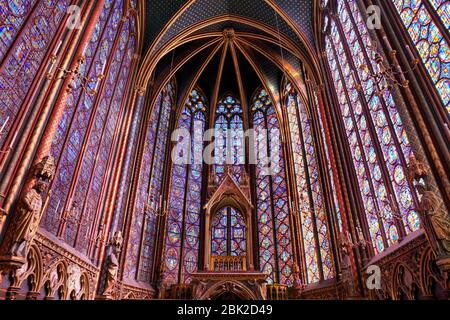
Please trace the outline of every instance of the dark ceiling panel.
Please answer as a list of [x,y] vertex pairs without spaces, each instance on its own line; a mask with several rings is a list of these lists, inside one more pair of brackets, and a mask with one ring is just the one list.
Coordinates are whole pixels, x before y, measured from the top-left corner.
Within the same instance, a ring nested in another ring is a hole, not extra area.
[[161,40],[157,45],[157,48],[159,48],[185,29],[194,24],[205,19],[220,15],[227,12],[227,0],[215,0],[213,3],[209,0],[196,0],[193,4],[188,7],[179,17],[176,21],[171,27],[165,34]]
[[295,23],[299,30],[303,32],[311,43],[314,43],[313,28],[313,20],[314,0],[273,0]]
[[254,40],[251,42],[255,44],[259,47],[264,51],[269,54],[274,55],[278,58],[278,60],[286,62],[289,65],[295,70],[302,70],[302,67],[301,60],[289,51],[285,49],[280,48],[278,45],[264,41],[258,40]]
[[241,53],[236,49],[237,53],[237,57],[243,84],[248,103],[251,104],[252,95],[253,95],[257,88],[262,86],[262,84],[254,69]]
[[[178,101],[182,101],[181,100],[186,92],[186,91],[203,64],[214,49],[217,45],[214,45],[200,53],[195,56],[190,60],[177,72],[176,76],[178,83]],[[221,50],[219,49],[213,58],[218,55]],[[215,63],[215,59],[212,59],[208,65],[211,63]]]
[[[263,0],[253,0],[249,1],[239,0],[196,0],[193,4],[188,7],[177,19],[171,27],[164,35],[155,48],[159,48],[189,27],[203,20],[227,14],[237,15],[252,19],[266,24],[281,32],[299,44],[302,43],[296,34],[286,22]],[[186,1],[176,0],[157,0],[155,1],[148,1],[147,14],[147,29],[146,37],[147,45],[154,40],[164,26],[177,11]],[[297,10],[292,13],[292,19],[302,25],[300,29],[305,31],[310,37],[312,34],[311,30],[312,10],[312,0],[293,1],[283,0],[279,0],[278,5],[285,10]],[[240,28],[236,22],[231,22],[235,24],[236,29],[245,29],[250,27],[241,25]],[[226,26],[226,23],[222,23],[218,25]]]
[[[176,67],[197,49],[208,43],[213,39],[210,38],[208,39],[203,39],[191,42],[177,48],[177,50],[170,52],[163,57],[158,63],[155,70],[155,82],[154,89],[159,88],[162,81],[166,79],[171,71],[171,69]],[[205,57],[218,43],[215,43],[204,49],[199,53]]]
[[207,98],[208,103],[211,103],[213,96],[216,80],[220,63],[222,50],[221,48],[205,69],[201,76],[197,82],[197,86],[203,91]]
[[145,51],[149,47],[151,43],[157,36],[166,24],[170,19],[182,6],[187,0],[148,0],[146,6],[146,32],[144,41],[144,45]]
[[273,62],[262,55],[252,48],[246,45],[242,44],[243,48],[249,57],[256,65],[262,73],[263,80],[268,87],[267,89],[272,90],[273,93],[279,94],[278,85],[281,81],[283,75],[281,71]]

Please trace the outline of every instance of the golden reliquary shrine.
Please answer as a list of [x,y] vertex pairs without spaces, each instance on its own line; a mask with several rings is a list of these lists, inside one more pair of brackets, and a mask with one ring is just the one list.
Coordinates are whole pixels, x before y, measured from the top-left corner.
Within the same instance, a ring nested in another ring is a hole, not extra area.
[[378,300],[448,300],[450,290],[450,142],[450,1],[446,0],[220,0],[107,0],[89,1],[67,0],[0,0],[0,300]]

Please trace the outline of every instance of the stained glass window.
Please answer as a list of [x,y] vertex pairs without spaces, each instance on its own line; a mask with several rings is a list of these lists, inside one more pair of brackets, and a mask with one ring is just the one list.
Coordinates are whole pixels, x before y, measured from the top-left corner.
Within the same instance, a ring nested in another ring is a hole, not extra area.
[[[343,230],[342,222],[342,218],[339,204],[337,196],[337,190],[334,176],[331,164],[331,160],[329,148],[329,143],[328,145],[325,132],[324,123],[322,116],[319,116],[319,125],[322,139],[324,147],[327,166],[328,171],[330,179],[332,196],[333,196],[334,209],[336,210],[336,216],[340,232],[344,231]],[[317,110],[317,114],[321,115],[322,113],[319,106],[319,100],[316,92],[314,92],[314,102]]]
[[[101,99],[100,105],[96,112],[94,126],[89,135],[89,139],[83,157],[79,179],[75,188],[75,195],[73,199],[79,203],[85,202],[83,210],[85,213],[79,229],[79,239],[77,243],[77,248],[83,252],[84,248],[89,247],[89,231],[88,226],[95,224],[96,212],[104,181],[108,164],[111,155],[114,136],[120,112],[124,105],[122,104],[131,65],[132,58],[128,53],[134,53],[134,37],[129,37],[129,24],[128,21],[123,25],[118,45],[113,57],[106,80],[106,86],[111,89],[106,89]],[[87,176],[90,180],[82,180]]]
[[120,116],[125,106],[124,102],[129,86],[132,62],[135,51],[136,17],[131,14],[127,20],[121,20],[123,13],[123,1],[106,1],[92,37],[86,51],[86,61],[81,67],[83,73],[87,74],[89,78],[94,78],[104,72],[105,77],[98,87],[98,93],[90,95],[80,87],[80,83],[75,82],[73,90],[69,94],[67,104],[49,152],[57,161],[57,168],[48,207],[41,222],[42,226],[52,233],[61,237],[70,245],[75,247],[89,257],[98,246],[97,240],[102,230],[102,218],[101,201],[105,194],[104,185],[112,165],[113,151],[120,124]]
[[418,52],[440,96],[447,111],[447,115],[450,115],[450,43],[448,42],[450,25],[450,0],[417,0],[413,1],[397,0],[392,1]]
[[[268,282],[293,285],[293,254],[291,228],[289,210],[284,159],[279,132],[279,122],[272,102],[266,91],[262,89],[257,92],[253,98],[252,105],[252,112],[253,128],[255,132],[255,143],[254,147],[257,161],[256,170],[257,209],[258,221],[258,237],[260,256],[260,269],[269,275]],[[269,175],[264,167],[270,164],[260,159],[268,158],[276,160],[270,163],[271,170]]]
[[232,165],[233,176],[236,182],[239,183],[245,161],[244,144],[244,128],[242,114],[242,108],[240,103],[233,95],[225,95],[219,102],[216,109],[215,130],[217,135],[215,142],[215,170],[218,181],[223,177],[225,165],[226,164]]
[[0,60],[2,60],[6,52],[17,35],[26,19],[32,11],[37,1],[33,0],[31,1],[2,1],[0,4],[0,17],[2,22],[0,26],[0,40],[2,45],[0,47]]
[[334,276],[334,270],[329,242],[328,227],[325,205],[322,198],[322,192],[318,168],[316,142],[313,135],[310,117],[306,109],[305,105],[300,98],[297,92],[291,84],[287,83],[285,87],[285,95],[286,111],[290,129],[297,193],[299,197],[300,211],[300,220],[302,228],[303,242],[307,281],[311,283],[329,279]]
[[[69,95],[63,116],[59,123],[58,130],[52,142],[50,153],[57,161],[57,172],[52,187],[53,194],[50,198],[49,205],[41,223],[48,231],[56,234],[61,231],[61,225],[63,216],[70,212],[73,212],[66,224],[65,235],[66,240],[73,245],[75,241],[77,230],[80,223],[79,219],[81,203],[73,202],[68,198],[72,181],[76,180],[75,174],[84,139],[88,137],[87,133],[90,121],[94,120],[93,114],[94,104],[104,93],[100,92],[93,96],[89,95],[81,89],[79,83],[74,83],[74,89]],[[85,56],[87,62],[82,65],[82,72],[93,78],[99,75],[102,69],[102,62],[106,61],[114,41],[114,35],[117,31],[118,22],[122,12],[122,4],[119,0],[117,3],[105,3],[95,31],[88,45]],[[113,37],[106,36],[112,33]]]
[[22,116],[21,112],[27,108],[21,108],[26,99],[34,80],[42,77],[38,70],[50,54],[49,49],[51,43],[60,27],[71,1],[67,0],[50,0],[46,1],[26,0],[15,1],[9,0],[0,2],[0,129],[0,150],[4,150],[4,144],[15,122],[19,121]]
[[149,281],[154,251],[156,224],[157,219],[163,205],[161,199],[162,181],[162,177],[166,154],[166,148],[169,137],[169,120],[175,96],[175,86],[173,82],[169,82],[158,96],[148,120],[144,147],[143,148],[143,155],[138,173],[138,184],[131,227],[131,232],[128,247],[125,273],[127,278],[145,281]]
[[363,21],[356,1],[348,1],[338,0],[338,18],[331,21],[331,35],[326,38],[326,51],[339,102],[339,106],[346,131],[366,213],[369,232],[375,253],[379,253],[398,241],[399,237],[411,233],[419,228],[419,218],[414,209],[415,195],[406,177],[405,172],[411,153],[411,148],[393,97],[389,90],[384,90],[381,95],[377,95],[378,88],[362,65],[366,65],[371,69],[375,67],[374,62],[369,59],[373,54],[370,39],[365,22]]
[[[164,264],[164,273],[163,278],[166,284],[183,283],[189,283],[191,279],[191,273],[197,270],[198,260],[202,186],[203,163],[197,160],[197,155],[202,154],[203,146],[203,134],[206,124],[206,102],[204,96],[200,94],[199,90],[194,89],[191,93],[178,121],[178,129],[184,129],[185,133],[190,133],[190,139],[182,134],[177,137],[177,143],[190,146],[187,164],[174,163],[172,169],[167,222],[167,233],[165,241]],[[179,152],[185,152],[186,148],[180,148]],[[184,155],[179,155],[181,159]]]
[[111,230],[118,230],[119,226],[123,226],[127,203],[126,198],[132,186],[131,182],[133,165],[132,167],[133,159],[135,158],[139,135],[138,135],[142,120],[142,115],[144,100],[144,96],[138,96],[136,105],[132,120],[127,146],[122,172],[119,190],[117,196],[114,212],[114,219],[111,226]]
[[242,214],[237,210],[231,207],[225,207],[220,210],[213,216],[211,226],[211,232],[212,236],[211,241],[212,256],[240,256],[246,254],[246,225]]

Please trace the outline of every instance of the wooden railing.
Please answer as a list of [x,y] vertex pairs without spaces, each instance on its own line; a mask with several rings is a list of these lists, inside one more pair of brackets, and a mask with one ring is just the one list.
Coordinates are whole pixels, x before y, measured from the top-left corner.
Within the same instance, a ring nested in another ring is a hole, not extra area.
[[247,271],[246,260],[246,256],[213,256],[212,259],[211,264],[213,268],[214,271],[223,272]]

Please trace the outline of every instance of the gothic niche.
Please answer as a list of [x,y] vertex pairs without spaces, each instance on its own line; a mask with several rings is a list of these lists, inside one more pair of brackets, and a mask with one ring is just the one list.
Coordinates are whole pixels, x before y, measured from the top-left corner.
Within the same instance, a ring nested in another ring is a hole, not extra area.
[[[252,218],[253,206],[249,198],[249,194],[240,187],[233,176],[233,172],[231,166],[226,166],[224,175],[204,207],[206,211],[205,236],[204,250],[205,262],[203,270],[192,274],[194,299],[262,299],[266,296],[265,287],[267,275],[263,273],[255,271],[253,253],[255,247],[252,240]],[[231,277],[233,281],[227,281]]]

